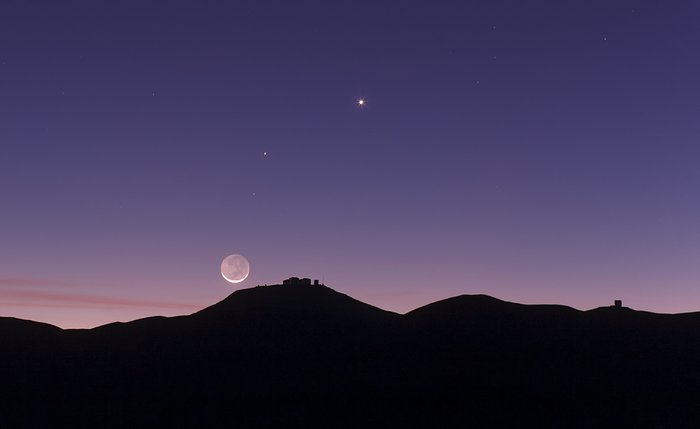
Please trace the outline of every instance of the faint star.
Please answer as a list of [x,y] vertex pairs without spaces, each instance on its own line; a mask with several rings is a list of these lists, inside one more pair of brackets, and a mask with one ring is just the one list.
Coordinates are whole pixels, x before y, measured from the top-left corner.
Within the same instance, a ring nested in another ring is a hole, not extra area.
[[263,152],[263,155],[266,156],[267,156],[268,153],[267,152]]

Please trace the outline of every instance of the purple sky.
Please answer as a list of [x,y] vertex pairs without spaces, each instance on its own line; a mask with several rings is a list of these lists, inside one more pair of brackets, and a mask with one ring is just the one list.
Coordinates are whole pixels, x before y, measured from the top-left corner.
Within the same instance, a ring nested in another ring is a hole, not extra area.
[[700,4],[695,1],[361,1],[30,1],[0,2],[0,314],[49,322],[64,327],[84,327],[154,315],[188,314],[220,300],[236,289],[219,275],[219,263],[228,253],[243,253],[250,261],[252,274],[240,287],[277,283],[291,275],[319,278],[337,290],[385,309],[403,312],[451,295],[481,293],[523,303],[560,303],[583,309],[611,304],[616,297],[635,308],[661,312],[700,311]]

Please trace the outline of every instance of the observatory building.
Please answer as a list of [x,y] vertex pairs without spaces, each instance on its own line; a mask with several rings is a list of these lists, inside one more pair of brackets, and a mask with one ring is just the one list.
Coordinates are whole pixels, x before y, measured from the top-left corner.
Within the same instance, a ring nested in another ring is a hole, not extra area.
[[[283,285],[288,286],[311,286],[311,279],[309,278],[305,278],[291,277],[283,281]],[[314,286],[318,286],[319,284],[319,280],[313,280],[313,284]]]

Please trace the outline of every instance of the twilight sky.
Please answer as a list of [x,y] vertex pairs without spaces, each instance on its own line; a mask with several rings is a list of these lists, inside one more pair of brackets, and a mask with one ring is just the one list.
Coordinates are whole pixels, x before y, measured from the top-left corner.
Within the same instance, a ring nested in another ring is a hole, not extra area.
[[436,300],[464,293],[481,293],[523,303],[560,303],[583,309],[611,304],[615,297],[634,308],[660,312],[700,311],[700,4],[696,1],[364,1],[8,1],[0,2],[0,314],[48,322],[63,327],[85,327],[155,315],[188,314],[223,299],[236,288],[222,279],[218,268],[225,255],[238,252],[249,258],[252,273],[240,287],[277,283],[292,275],[320,278],[335,289],[376,306],[402,313]]

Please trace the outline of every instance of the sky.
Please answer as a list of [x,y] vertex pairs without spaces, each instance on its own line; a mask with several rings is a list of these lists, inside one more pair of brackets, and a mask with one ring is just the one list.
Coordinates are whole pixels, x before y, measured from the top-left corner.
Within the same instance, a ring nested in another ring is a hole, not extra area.
[[[278,283],[290,276],[317,278],[334,289],[381,308],[402,313],[437,300],[461,294],[485,294],[520,303],[558,303],[585,310],[611,304],[615,298],[636,309],[674,313],[700,310],[700,5],[697,1],[365,1],[54,1],[8,0],[0,3],[0,315],[36,320],[67,328],[86,327],[156,315],[189,314],[217,302],[239,288]],[[236,252],[250,260],[251,275],[239,285],[226,282],[220,274],[221,259]]]

